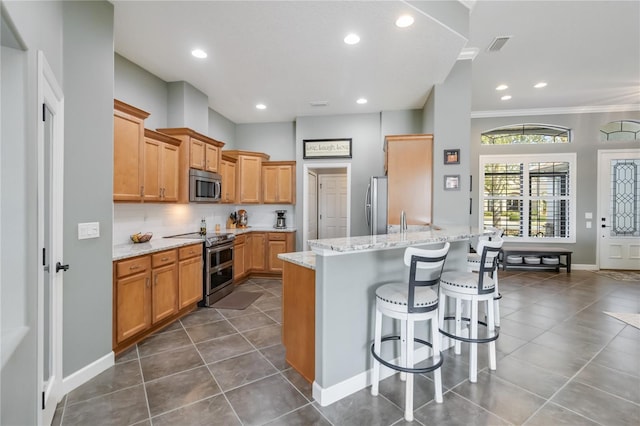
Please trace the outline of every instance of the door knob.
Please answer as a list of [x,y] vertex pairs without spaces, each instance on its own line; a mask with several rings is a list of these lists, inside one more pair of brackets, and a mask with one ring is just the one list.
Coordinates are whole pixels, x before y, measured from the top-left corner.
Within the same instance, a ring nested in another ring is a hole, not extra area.
[[69,269],[69,265],[67,264],[64,265],[59,262],[57,262],[56,265],[56,273],[60,271],[61,270],[66,271]]

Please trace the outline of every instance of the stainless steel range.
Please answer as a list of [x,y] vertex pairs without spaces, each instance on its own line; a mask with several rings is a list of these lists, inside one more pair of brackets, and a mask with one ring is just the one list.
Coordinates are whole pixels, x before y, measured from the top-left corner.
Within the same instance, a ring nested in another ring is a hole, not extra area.
[[201,306],[209,306],[229,294],[233,291],[233,247],[235,238],[234,234],[218,233],[208,233],[204,236],[197,233],[188,233],[184,234],[171,236],[170,238],[187,238],[202,239],[205,245],[204,255],[203,284],[203,299],[200,303]]

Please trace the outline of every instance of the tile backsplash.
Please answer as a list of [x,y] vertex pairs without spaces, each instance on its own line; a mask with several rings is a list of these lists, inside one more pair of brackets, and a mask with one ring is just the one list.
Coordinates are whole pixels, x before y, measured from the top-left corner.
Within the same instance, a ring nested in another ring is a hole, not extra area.
[[201,218],[205,218],[208,232],[214,231],[216,224],[220,224],[221,230],[225,229],[227,219],[232,212],[244,208],[247,212],[249,226],[271,227],[275,225],[276,217],[275,210],[287,210],[287,227],[294,227],[294,206],[288,205],[240,205],[218,204],[154,204],[150,203],[142,204],[114,203],[113,244],[121,244],[130,242],[129,236],[137,232],[153,232],[155,237],[159,237],[199,231]]

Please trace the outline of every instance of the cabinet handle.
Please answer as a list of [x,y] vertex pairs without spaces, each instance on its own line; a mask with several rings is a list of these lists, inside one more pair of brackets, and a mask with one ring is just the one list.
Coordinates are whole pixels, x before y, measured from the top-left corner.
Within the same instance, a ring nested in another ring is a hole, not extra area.
[[146,287],[149,288],[150,286],[150,278],[147,277],[146,280]]
[[140,265],[132,265],[134,266],[130,266],[130,270],[135,270],[140,268]]
[[158,275],[156,275],[154,281],[154,286],[157,286],[158,282]]
[[141,197],[144,196],[144,186],[141,186],[140,189],[140,195]]
[[164,257],[160,259],[162,260],[160,261],[166,261],[170,259],[168,257]]

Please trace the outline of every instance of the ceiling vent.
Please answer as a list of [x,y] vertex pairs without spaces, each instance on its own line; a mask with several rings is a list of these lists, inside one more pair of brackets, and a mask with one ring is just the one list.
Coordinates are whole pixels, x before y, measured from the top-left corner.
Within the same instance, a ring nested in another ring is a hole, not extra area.
[[330,102],[321,100],[322,101],[311,101],[310,104],[311,106],[316,107],[323,107],[328,106],[329,103]]
[[512,36],[499,36],[494,39],[490,44],[487,49],[488,52],[497,52],[501,50],[506,43],[511,37]]

